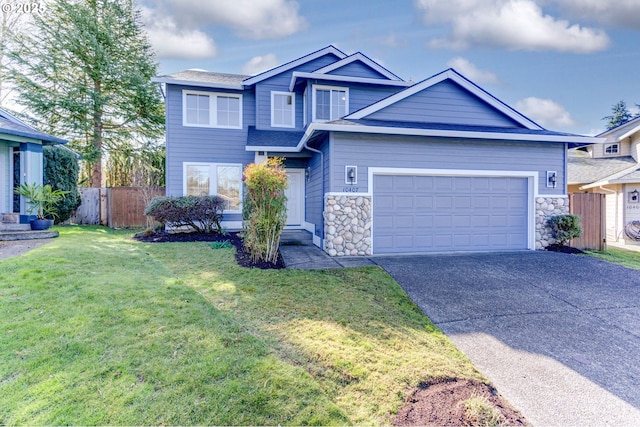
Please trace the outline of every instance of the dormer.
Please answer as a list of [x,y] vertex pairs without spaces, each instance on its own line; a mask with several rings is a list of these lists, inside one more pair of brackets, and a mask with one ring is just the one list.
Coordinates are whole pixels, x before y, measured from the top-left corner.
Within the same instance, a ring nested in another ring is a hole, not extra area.
[[627,156],[632,156],[636,162],[640,162],[640,116],[623,124],[614,128],[601,133],[598,137],[605,137],[607,141],[603,144],[597,144],[589,147],[588,151],[592,158],[598,158],[616,157]]

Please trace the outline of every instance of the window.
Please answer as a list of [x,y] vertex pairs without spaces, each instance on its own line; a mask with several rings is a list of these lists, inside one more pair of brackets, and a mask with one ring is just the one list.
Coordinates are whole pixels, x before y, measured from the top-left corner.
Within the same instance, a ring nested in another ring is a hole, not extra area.
[[224,211],[236,212],[240,212],[240,204],[242,169],[242,164],[189,163],[184,163],[184,195],[217,195],[227,200],[227,206]]
[[618,154],[619,152],[619,144],[615,143],[617,144],[609,144],[605,145],[605,154]]
[[242,129],[242,96],[233,94],[190,91],[183,91],[183,125],[186,126],[227,128],[238,129]]
[[271,92],[271,103],[272,107],[271,114],[271,127],[284,127],[291,128],[295,127],[295,94],[287,92]]
[[337,119],[346,115],[348,110],[348,89],[322,86],[314,86],[313,95],[313,121],[324,121]]

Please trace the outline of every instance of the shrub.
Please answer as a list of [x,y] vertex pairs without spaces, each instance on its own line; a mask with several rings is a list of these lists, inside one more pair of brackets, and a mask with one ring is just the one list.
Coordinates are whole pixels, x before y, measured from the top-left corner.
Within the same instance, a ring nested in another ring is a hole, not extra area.
[[574,238],[580,237],[582,233],[581,221],[580,216],[569,214],[564,214],[551,217],[548,220],[548,225],[551,229],[554,237],[560,246],[564,246],[568,241]]
[[52,209],[56,213],[55,222],[63,222],[69,219],[74,211],[81,205],[81,196],[77,188],[79,169],[78,161],[75,154],[67,149],[56,146],[45,146],[43,149],[43,167],[44,173],[43,184],[51,186],[52,190],[58,190],[65,193],[65,196],[53,204]]
[[243,230],[242,235],[245,247],[254,262],[277,262],[280,237],[286,223],[286,197],[284,193],[287,186],[286,172],[282,167],[282,158],[270,158],[265,162],[258,164],[249,164],[245,169],[243,179],[246,191],[243,206]]
[[200,196],[166,197],[154,197],[145,210],[145,215],[152,216],[157,221],[171,227],[179,227],[188,226],[201,233],[222,233],[222,228],[220,222],[223,216],[223,211],[227,202],[223,198],[216,196]]

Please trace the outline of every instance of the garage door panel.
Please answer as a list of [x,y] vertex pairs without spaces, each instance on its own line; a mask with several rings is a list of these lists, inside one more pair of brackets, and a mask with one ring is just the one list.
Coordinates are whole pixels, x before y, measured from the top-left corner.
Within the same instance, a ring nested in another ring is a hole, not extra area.
[[461,250],[487,250],[526,249],[528,245],[528,178],[432,176],[382,176],[374,175],[373,208],[374,219],[373,241],[375,253],[392,253]]

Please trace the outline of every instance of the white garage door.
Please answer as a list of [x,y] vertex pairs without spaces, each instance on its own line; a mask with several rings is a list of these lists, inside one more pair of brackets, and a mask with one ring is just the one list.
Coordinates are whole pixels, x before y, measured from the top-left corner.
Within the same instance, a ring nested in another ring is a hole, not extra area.
[[374,175],[373,190],[373,248],[375,254],[421,252],[526,249],[528,245],[528,178],[507,177],[417,176],[393,175]]

